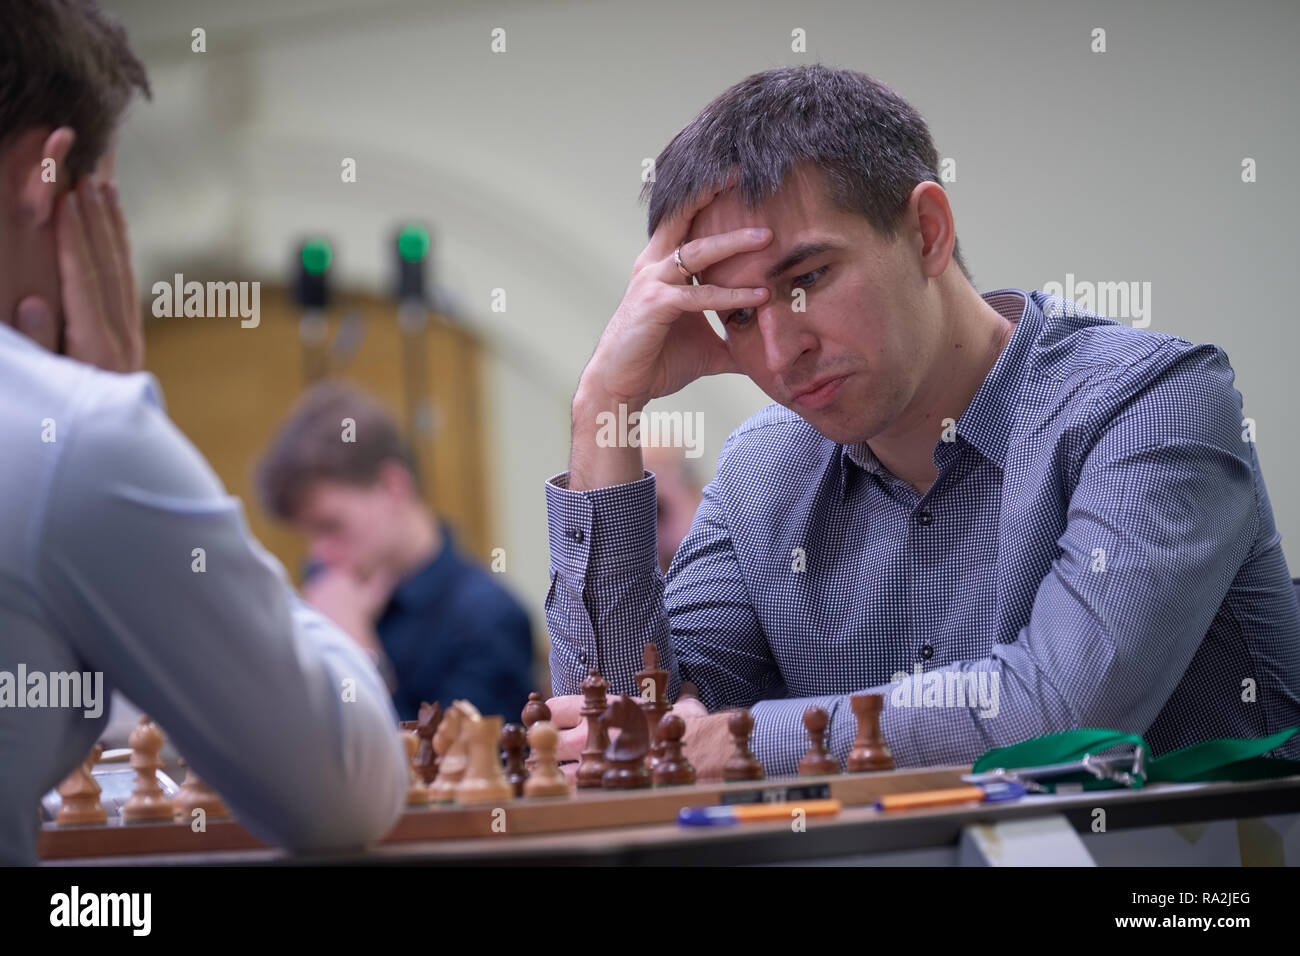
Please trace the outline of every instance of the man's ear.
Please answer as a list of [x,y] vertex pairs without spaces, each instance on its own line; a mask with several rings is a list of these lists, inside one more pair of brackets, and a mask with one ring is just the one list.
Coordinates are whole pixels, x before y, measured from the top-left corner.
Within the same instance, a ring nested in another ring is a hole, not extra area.
[[32,225],[43,226],[53,218],[57,196],[74,186],[63,167],[75,140],[75,131],[65,126],[54,129],[45,136],[41,131],[33,131],[20,137],[14,145],[10,160],[15,163],[19,205],[32,219]]

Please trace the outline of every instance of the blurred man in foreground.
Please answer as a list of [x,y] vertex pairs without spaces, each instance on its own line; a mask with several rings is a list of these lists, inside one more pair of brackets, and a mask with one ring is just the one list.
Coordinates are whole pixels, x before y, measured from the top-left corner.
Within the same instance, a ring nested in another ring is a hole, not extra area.
[[[0,0],[0,240],[0,497],[0,839],[0,863],[35,863],[37,806],[42,795],[86,757],[106,721],[105,696],[117,688],[159,722],[194,769],[222,795],[246,827],[264,840],[304,850],[358,846],[387,832],[402,811],[408,778],[391,705],[378,672],[345,634],[298,599],[279,564],[249,535],[239,501],[229,496],[200,454],[166,417],[156,381],[144,372],[141,310],[113,175],[111,137],[135,88],[149,94],[145,71],[128,47],[123,31],[88,0]],[[57,675],[85,675],[84,685],[101,687],[94,707],[46,698],[35,683],[16,688],[12,676],[21,671],[53,688]]]

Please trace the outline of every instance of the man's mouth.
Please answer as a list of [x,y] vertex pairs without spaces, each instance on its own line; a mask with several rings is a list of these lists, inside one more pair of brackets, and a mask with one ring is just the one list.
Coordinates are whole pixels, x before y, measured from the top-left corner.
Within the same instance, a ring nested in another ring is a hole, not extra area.
[[831,378],[823,379],[813,383],[806,388],[792,393],[791,402],[803,410],[815,410],[825,407],[834,400],[842,385],[850,376],[846,374]]

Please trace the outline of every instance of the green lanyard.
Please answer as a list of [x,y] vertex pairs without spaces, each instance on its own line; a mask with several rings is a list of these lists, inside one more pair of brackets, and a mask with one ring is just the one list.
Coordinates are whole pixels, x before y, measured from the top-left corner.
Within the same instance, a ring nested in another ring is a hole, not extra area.
[[[1127,786],[1138,789],[1147,783],[1174,782],[1244,781],[1300,775],[1300,761],[1262,756],[1283,744],[1299,731],[1300,727],[1291,727],[1265,738],[1253,739],[1220,738],[1191,745],[1146,762],[1144,772],[1135,772]],[[989,772],[996,769],[1025,770],[1023,776],[1033,779],[1032,768],[1076,761],[1127,745],[1142,748],[1147,755],[1153,751],[1141,736],[1112,730],[1094,729],[1077,729],[1032,738],[1017,744],[988,751],[975,762],[971,773]],[[1097,778],[1086,772],[1044,783],[1042,787],[1052,793],[1059,784],[1081,785],[1084,790],[1114,788],[1126,785],[1117,781]]]

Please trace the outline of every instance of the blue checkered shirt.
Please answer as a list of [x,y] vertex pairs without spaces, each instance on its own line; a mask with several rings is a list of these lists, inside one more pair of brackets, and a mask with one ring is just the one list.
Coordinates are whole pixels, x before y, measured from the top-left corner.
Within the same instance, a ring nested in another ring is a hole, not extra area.
[[[830,750],[843,759],[857,729],[847,696],[864,690],[886,695],[882,732],[899,766],[967,764],[990,748],[1073,727],[1107,727],[1144,735],[1157,754],[1215,736],[1260,737],[1300,723],[1300,612],[1232,368],[1222,349],[1111,321],[1047,293],[1007,289],[983,296],[1017,327],[968,406],[933,451],[938,478],[923,495],[879,464],[866,444],[838,446],[781,405],[767,406],[729,436],[691,527],[665,577],[657,568],[655,478],[575,493],[562,473],[546,483],[551,569],[546,608],[555,694],[573,694],[594,665],[619,693],[632,693],[645,642],[657,644],[672,696],[689,679],[710,711],[749,706],[755,721],[753,748],[770,775],[792,774],[807,744],[801,716],[810,703],[830,711]],[[1300,734],[1275,755],[1300,756]]]

